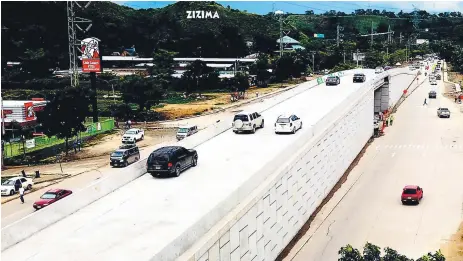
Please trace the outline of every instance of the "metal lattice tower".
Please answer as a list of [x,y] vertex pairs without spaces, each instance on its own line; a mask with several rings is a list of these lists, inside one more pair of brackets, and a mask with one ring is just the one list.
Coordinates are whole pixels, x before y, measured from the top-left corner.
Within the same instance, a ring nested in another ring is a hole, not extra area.
[[[92,26],[92,21],[88,19],[77,17],[74,7],[76,6],[82,9],[86,8],[92,3],[90,2],[83,6],[77,1],[67,1],[67,14],[68,36],[68,41],[69,63],[69,72],[71,76],[71,86],[75,87],[79,86],[79,67],[78,69],[79,58],[77,54],[77,50],[81,51],[79,47],[80,46],[80,42],[77,38],[76,28],[85,33],[89,31]],[[86,29],[82,29],[78,24],[83,23],[89,24]]]

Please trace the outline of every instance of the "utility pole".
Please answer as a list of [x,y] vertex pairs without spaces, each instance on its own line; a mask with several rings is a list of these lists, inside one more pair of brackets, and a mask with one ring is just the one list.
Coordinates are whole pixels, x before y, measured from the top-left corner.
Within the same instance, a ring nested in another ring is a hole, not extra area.
[[[69,72],[71,75],[71,87],[79,87],[79,79],[78,58],[76,49],[81,51],[79,47],[80,43],[77,38],[76,28],[85,33],[92,27],[92,22],[91,20],[79,17],[76,16],[75,7],[76,6],[82,9],[87,8],[91,4],[90,0],[86,5],[82,6],[81,2],[75,1],[67,1],[67,16],[68,38],[69,66]],[[82,29],[78,24],[89,24],[86,29]]]
[[359,65],[359,51],[357,48],[356,52],[356,56],[357,68]]
[[371,23],[371,47],[373,47],[373,34],[374,36],[373,29],[373,20]]
[[314,62],[314,56],[315,52],[314,51],[310,52],[312,53],[312,73],[316,72],[315,71]]
[[344,65],[346,63],[345,56],[345,51],[343,51]]
[[339,33],[341,32],[345,29],[342,26],[338,25],[337,26],[337,38],[336,36],[337,47],[339,47],[341,40],[341,38],[345,35]]
[[284,46],[283,39],[284,35],[288,35],[290,32],[291,31],[284,31],[284,25],[286,24],[283,17],[284,13],[283,11],[279,10],[278,10],[273,13],[278,16],[279,16],[279,20],[280,28],[279,27],[280,33],[279,45],[280,49],[280,58],[283,54]]
[[400,32],[399,41],[400,44],[402,44],[402,38],[403,40],[402,32]]

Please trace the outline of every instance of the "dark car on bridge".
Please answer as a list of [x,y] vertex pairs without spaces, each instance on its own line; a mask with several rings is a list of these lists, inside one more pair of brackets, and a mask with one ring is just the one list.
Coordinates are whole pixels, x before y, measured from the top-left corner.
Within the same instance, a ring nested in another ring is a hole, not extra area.
[[326,82],[325,80],[327,86],[330,85],[339,85],[340,83],[340,77],[338,76],[330,76],[326,78]]
[[191,167],[196,167],[198,160],[198,154],[196,150],[192,149],[187,149],[183,147],[177,146],[165,146],[167,147],[162,147],[152,152],[148,158],[147,163],[147,172],[151,174],[154,177],[162,176],[166,175],[179,177],[182,171],[186,170]]
[[429,99],[435,98],[434,99],[438,96],[437,95],[436,91],[430,91],[428,95]]
[[366,75],[362,73],[358,73],[354,74],[353,79],[354,84],[356,82],[365,82],[366,80]]

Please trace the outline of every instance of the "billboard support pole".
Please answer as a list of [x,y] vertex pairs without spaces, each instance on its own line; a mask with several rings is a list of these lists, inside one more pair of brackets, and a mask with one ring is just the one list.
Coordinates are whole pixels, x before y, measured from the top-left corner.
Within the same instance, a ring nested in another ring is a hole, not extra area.
[[97,99],[97,95],[96,76],[96,72],[90,72],[90,76],[92,95],[92,107],[93,121],[94,123],[99,121],[98,116]]

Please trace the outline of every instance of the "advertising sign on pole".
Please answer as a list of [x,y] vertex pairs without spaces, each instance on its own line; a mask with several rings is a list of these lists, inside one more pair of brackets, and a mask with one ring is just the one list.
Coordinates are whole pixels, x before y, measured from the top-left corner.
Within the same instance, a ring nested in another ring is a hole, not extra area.
[[26,102],[25,104],[24,102],[25,114],[25,119],[26,121],[30,121],[35,119],[35,114],[33,102]]
[[99,39],[92,37],[91,38],[87,38],[81,41],[82,63],[82,71],[85,72],[100,72],[101,70],[101,63],[99,51]]
[[34,148],[35,146],[35,139],[29,139],[31,140],[26,140],[26,148],[31,149],[29,148]]
[[325,38],[325,35],[323,34],[314,34],[314,38]]
[[365,53],[353,53],[353,60],[356,61],[364,61],[365,59]]

